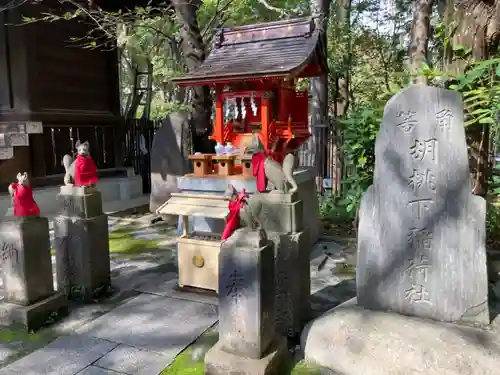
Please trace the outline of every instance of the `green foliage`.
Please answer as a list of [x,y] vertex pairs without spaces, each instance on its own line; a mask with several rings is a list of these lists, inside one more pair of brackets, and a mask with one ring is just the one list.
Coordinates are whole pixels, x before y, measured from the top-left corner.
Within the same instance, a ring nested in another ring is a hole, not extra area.
[[[498,202],[493,202],[492,203],[490,199],[487,204],[486,228],[487,238],[487,244],[488,248],[493,248],[498,249],[500,245],[500,208]],[[496,196],[495,199],[499,199]]]
[[461,92],[464,97],[464,103],[467,120],[465,124],[466,126],[478,123],[496,125],[496,114],[500,107],[500,86],[498,82],[500,78],[500,58],[495,58],[472,64],[470,69],[464,74],[455,78],[456,83],[450,86],[451,89]]
[[320,206],[320,212],[323,217],[333,221],[350,219],[354,218],[360,202],[363,193],[372,184],[375,160],[375,141],[382,119],[384,106],[384,102],[374,102],[373,106],[357,107],[356,110],[352,111],[348,118],[340,121],[344,140],[342,148],[345,166],[348,172],[346,178],[342,181],[343,187],[341,197],[330,197],[324,200]]
[[347,178],[342,182],[345,187],[343,197],[339,204],[346,207],[346,213],[355,212],[359,204],[363,192],[372,184],[375,159],[375,140],[382,120],[383,112],[383,103],[374,103],[373,107],[359,107],[350,114],[349,118],[341,121],[344,138],[344,143],[342,148],[344,156],[344,163],[349,172]]

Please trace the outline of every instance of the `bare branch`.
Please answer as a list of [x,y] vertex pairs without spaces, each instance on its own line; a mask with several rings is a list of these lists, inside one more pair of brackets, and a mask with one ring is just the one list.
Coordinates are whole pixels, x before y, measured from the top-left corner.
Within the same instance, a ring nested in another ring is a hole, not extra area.
[[18,7],[23,5],[28,1],[26,0],[10,0],[6,5],[2,6],[0,6],[0,12]]
[[282,17],[283,16],[289,17],[291,14],[291,12],[282,8],[279,8],[274,6],[270,4],[265,0],[257,0],[257,1],[269,10],[279,13]]

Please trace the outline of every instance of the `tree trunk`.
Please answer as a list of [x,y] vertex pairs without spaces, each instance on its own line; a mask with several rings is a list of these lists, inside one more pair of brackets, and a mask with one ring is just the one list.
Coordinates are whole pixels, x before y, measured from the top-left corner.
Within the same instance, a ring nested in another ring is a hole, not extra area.
[[[179,0],[172,0],[180,26],[180,35],[182,39],[181,46],[188,72],[200,66],[206,57],[206,52],[198,24],[197,17],[197,12],[201,4],[201,0],[193,0],[189,1]],[[212,142],[208,140],[208,136],[212,129],[210,120],[212,103],[209,86],[193,86],[192,115],[193,145],[195,150],[204,153],[213,153],[213,146]]]
[[[325,75],[318,77],[311,77],[309,92],[310,90],[311,99],[309,111],[310,111],[310,127],[311,137],[309,141],[309,149],[313,165],[317,170],[317,187],[319,192],[322,188],[322,180],[325,175],[326,170],[327,144],[328,104],[328,77],[326,73]],[[329,9],[331,0],[311,0],[311,13],[314,17],[318,17],[317,23],[317,27],[320,27],[320,40],[321,46],[326,55],[327,45],[327,37],[326,32],[328,25]]]
[[[497,50],[500,39],[500,0],[491,1],[479,0],[442,0],[440,12],[448,25],[452,22],[456,23],[456,29],[452,38],[452,45],[463,45],[471,48],[472,58],[477,61],[489,59],[492,52]],[[471,180],[474,194],[486,197],[488,190],[490,129],[488,124],[473,124],[466,129],[469,149]],[[464,60],[453,59],[453,50],[447,50],[446,61],[447,65],[445,70],[457,74],[463,73],[466,67]]]
[[340,34],[348,36],[344,48],[347,52],[342,63],[342,67],[341,71],[336,73],[334,77],[334,92],[333,105],[334,129],[331,130],[334,138],[333,145],[333,151],[331,157],[333,160],[333,176],[334,180],[332,186],[338,195],[341,191],[341,181],[343,173],[343,164],[341,152],[341,131],[339,126],[337,126],[338,121],[345,118],[350,104],[350,74],[352,54],[350,37],[351,33],[351,16],[352,0],[338,0],[337,5],[338,7],[337,11],[338,29]]
[[[423,65],[427,60],[428,48],[428,43],[430,35],[430,16],[431,16],[433,0],[419,0],[415,2],[415,7],[414,16],[411,35],[410,50],[411,71],[414,73],[418,73]],[[427,84],[427,78],[423,75],[418,75],[413,79],[413,83],[422,84]]]

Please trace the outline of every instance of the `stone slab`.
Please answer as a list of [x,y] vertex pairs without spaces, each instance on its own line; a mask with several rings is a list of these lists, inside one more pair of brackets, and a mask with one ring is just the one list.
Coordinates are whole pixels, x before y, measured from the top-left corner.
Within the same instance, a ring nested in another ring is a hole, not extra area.
[[177,178],[184,175],[192,170],[188,157],[190,138],[189,130],[190,126],[187,114],[177,113],[172,113],[163,120],[153,139],[151,151],[151,180],[150,211],[156,213],[157,209],[168,200],[173,192],[178,192],[177,183]]
[[468,157],[463,117],[463,104],[459,93],[430,86],[414,85],[393,96],[385,106],[383,122],[375,144],[375,164],[373,185],[365,192],[360,205],[359,218],[357,270],[357,293],[359,304],[369,309],[390,310],[405,314],[449,322],[466,321],[482,324],[489,324],[485,236],[486,203],[483,198],[472,195]]
[[117,346],[118,344],[109,341],[87,336],[74,334],[69,336],[61,337],[44,347],[1,369],[0,370],[0,375],[74,375],[96,361]]
[[[186,190],[193,191],[221,192],[226,191],[228,184],[231,184],[240,192],[244,187],[249,194],[256,192],[256,185],[255,178],[244,179],[238,178],[231,178],[231,175],[227,178],[204,178],[189,176],[178,177],[178,188],[182,191]],[[298,185],[306,181],[315,179],[314,168],[301,167],[294,171],[294,177]]]
[[152,295],[142,294],[82,327],[77,331],[91,336],[166,355],[173,358],[217,321],[217,310],[215,306],[207,305],[183,300]]
[[395,313],[368,310],[356,305],[356,300],[354,299],[333,309],[308,324],[301,337],[301,346],[304,350],[305,359],[343,375],[376,375],[399,374],[424,375],[496,375],[500,364],[500,336],[498,331],[486,330],[406,316]]
[[[179,190],[185,193],[196,194],[209,194],[224,195],[227,189],[228,184],[233,185],[239,193],[244,188],[248,194],[252,194],[256,192],[256,184],[254,178],[246,179],[226,177],[228,178],[203,178],[188,176],[184,176],[177,179],[177,185]],[[302,167],[294,172],[294,177],[299,187],[298,194],[299,199],[304,201],[308,205],[303,205],[308,210],[302,210],[304,226],[311,227],[311,239],[312,243],[316,241],[318,235],[319,221],[318,201],[316,192],[314,188],[309,188],[314,186],[315,175],[312,168]],[[201,217],[189,217],[190,231],[222,233],[224,226],[224,220]],[[179,234],[182,233],[182,221],[179,217]],[[312,211],[317,217],[311,215]]]
[[155,277],[155,280],[150,281],[138,286],[134,290],[144,293],[152,294],[160,296],[169,297],[184,300],[217,306],[218,304],[218,298],[216,294],[208,293],[201,293],[194,290],[190,290],[186,288],[182,289],[178,288],[178,275],[175,273],[167,273],[163,275]]
[[77,375],[123,375],[123,373],[121,373],[111,370],[107,369],[103,369],[103,368],[91,365],[86,368],[78,373]]
[[23,306],[6,302],[0,303],[0,323],[3,325],[19,324],[29,331],[35,330],[39,328],[46,322],[48,318],[62,318],[68,314],[68,303],[66,298],[63,294],[55,293],[54,295],[31,305]]
[[166,356],[156,353],[131,347],[126,345],[121,344],[112,350],[93,365],[106,369],[129,375],[157,375],[172,362],[173,358],[170,356]]
[[239,356],[224,351],[223,345],[219,342],[212,347],[207,353],[205,357],[205,375],[281,375],[285,373],[284,366],[288,358],[287,344],[286,339],[282,338],[274,341],[271,345],[268,353],[263,358],[257,359]]

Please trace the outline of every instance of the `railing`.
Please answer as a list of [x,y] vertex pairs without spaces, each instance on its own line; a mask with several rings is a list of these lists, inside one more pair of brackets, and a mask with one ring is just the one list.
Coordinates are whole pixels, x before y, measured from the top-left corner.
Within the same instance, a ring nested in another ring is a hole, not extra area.
[[151,189],[151,159],[150,157],[154,135],[161,125],[161,121],[151,121],[140,119],[130,119],[125,125],[125,129],[123,146],[124,166],[134,168],[135,173],[142,176],[144,193],[149,193]]
[[87,141],[90,146],[90,151],[98,169],[109,169],[115,167],[115,129],[113,125],[105,126],[66,126],[62,125],[54,126],[44,126],[42,148],[35,143],[31,148],[32,165],[35,166],[34,173],[36,177],[55,175],[64,173],[64,168],[62,165],[62,159],[65,154],[75,155],[75,145],[77,141],[83,142]]

